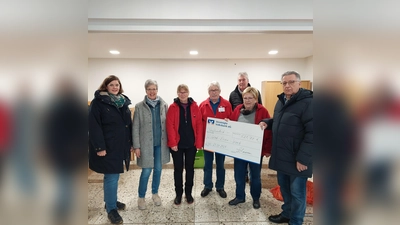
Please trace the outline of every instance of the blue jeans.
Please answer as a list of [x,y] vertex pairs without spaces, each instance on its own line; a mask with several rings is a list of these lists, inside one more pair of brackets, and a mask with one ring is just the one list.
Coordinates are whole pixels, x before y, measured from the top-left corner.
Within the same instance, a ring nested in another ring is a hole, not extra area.
[[56,214],[59,219],[64,219],[70,215],[72,215],[71,214],[73,210],[74,200],[73,195],[74,197],[74,176],[72,172],[65,169],[58,169],[57,172],[57,200],[55,210],[56,208]]
[[285,174],[278,171],[277,173],[277,177],[284,203],[281,207],[283,211],[282,211],[281,215],[286,218],[290,218],[290,225],[301,225],[303,222],[306,209],[306,189],[307,177],[301,177],[290,175]]
[[261,170],[260,169],[261,165],[259,164],[253,163],[243,160],[235,158],[234,159],[234,174],[236,185],[236,198],[240,200],[245,200],[245,191],[246,181],[245,183],[246,170],[247,166],[249,168],[249,172],[251,183],[250,188],[250,192],[253,199],[254,200],[259,200],[261,193],[261,181],[260,174]]
[[106,208],[108,214],[112,209],[117,209],[116,203],[117,201],[117,196],[118,182],[120,174],[116,173],[118,174],[104,174],[103,186],[104,192],[104,200],[106,204]]
[[[205,188],[212,189],[213,187],[212,176],[213,168],[214,152],[204,151],[204,158],[205,162],[204,169],[203,168],[204,173],[203,182],[205,186]],[[218,189],[222,189],[224,188],[225,178],[225,169],[224,167],[225,155],[219,153],[215,153],[216,165],[216,182],[215,186],[218,191]]]
[[[260,161],[260,175],[261,177],[261,172],[262,168],[263,158],[265,156],[261,156]],[[248,173],[248,166],[246,169],[246,176],[248,176],[249,176],[249,181],[251,182],[250,177],[252,176],[250,175],[251,176],[248,175],[249,171]]]
[[139,198],[144,198],[147,191],[147,188],[149,177],[153,169],[152,188],[152,194],[157,194],[159,188],[161,176],[162,169],[161,156],[161,146],[154,146],[153,156],[154,158],[154,169],[152,168],[142,168],[142,170],[139,183],[138,192]]

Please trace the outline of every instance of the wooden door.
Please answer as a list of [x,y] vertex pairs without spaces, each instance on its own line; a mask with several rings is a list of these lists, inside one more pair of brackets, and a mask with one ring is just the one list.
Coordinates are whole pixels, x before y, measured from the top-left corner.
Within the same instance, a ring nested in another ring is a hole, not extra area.
[[[277,95],[281,94],[283,92],[283,88],[281,83],[279,82],[281,81],[262,81],[261,96],[264,108],[265,107],[268,111],[272,118],[273,116],[274,109],[277,101],[278,100]],[[311,82],[307,80],[303,80],[302,82],[301,80],[301,87],[307,89],[311,90],[312,86],[311,87],[312,83]]]

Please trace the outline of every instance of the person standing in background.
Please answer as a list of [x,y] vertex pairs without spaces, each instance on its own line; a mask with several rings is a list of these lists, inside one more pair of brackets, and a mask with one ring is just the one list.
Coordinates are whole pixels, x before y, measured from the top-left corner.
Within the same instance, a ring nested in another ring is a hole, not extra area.
[[178,86],[177,91],[178,98],[175,98],[173,103],[169,107],[167,115],[167,124],[168,146],[170,147],[174,166],[174,181],[176,196],[174,204],[180,206],[183,192],[183,178],[182,176],[184,167],[186,172],[185,191],[186,198],[188,203],[191,204],[195,201],[192,196],[192,190],[194,181],[194,163],[197,150],[202,148],[203,142],[203,133],[201,113],[197,104],[193,99],[189,97],[189,89],[187,85],[183,84]]
[[104,199],[106,206],[106,210],[108,214],[108,218],[112,224],[120,224],[124,222],[117,210],[121,210],[125,209],[125,204],[117,201],[117,194],[119,174],[124,172],[124,160],[127,171],[129,169],[130,151],[133,151],[132,144],[132,125],[131,112],[128,106],[131,102],[129,98],[122,94],[123,90],[122,85],[118,77],[111,75],[105,78],[98,90],[94,93],[95,97],[91,102],[89,110],[89,168],[95,172],[104,174],[104,181],[103,185],[104,191]]
[[[248,74],[245,72],[241,72],[238,74],[237,81],[237,85],[234,90],[230,93],[229,100],[229,101],[232,106],[232,110],[236,110],[235,109],[238,105],[243,104],[243,99],[242,94],[243,92],[247,87],[251,87],[249,80]],[[257,89],[258,95],[258,103],[261,104],[262,104],[261,96],[259,91]]]
[[142,167],[138,190],[138,208],[142,210],[146,209],[145,196],[147,190],[147,186],[150,175],[153,169],[152,188],[152,200],[156,206],[161,206],[161,199],[158,194],[162,170],[162,165],[168,163],[170,160],[170,153],[167,145],[166,122],[166,117],[168,106],[166,102],[162,98],[157,95],[158,91],[158,85],[156,81],[148,78],[145,83],[145,87],[146,95],[143,100],[135,105],[135,109],[133,121],[133,146],[137,160],[137,165]]
[[[238,158],[234,158],[234,174],[236,185],[236,193],[235,198],[229,201],[229,205],[236,205],[245,202],[245,184],[246,168],[249,168],[251,184],[250,187],[250,192],[253,199],[253,208],[257,209],[260,208],[260,203],[259,199],[261,194],[261,164],[246,161]],[[243,99],[244,103],[236,107],[230,118],[232,121],[236,121],[244,123],[257,124],[264,118],[269,118],[270,116],[266,108],[257,102],[258,96],[257,88],[249,87],[243,91]],[[262,151],[261,154],[260,159],[261,163],[264,155],[268,156],[271,151],[271,131],[265,131],[263,135]]]
[[[199,107],[202,114],[203,128],[203,133],[205,138],[206,125],[207,123],[207,117],[217,118],[222,119],[229,118],[232,112],[231,104],[220,95],[221,92],[220,85],[217,81],[212,81],[208,86],[209,97],[201,103]],[[203,177],[204,188],[200,195],[203,197],[207,196],[211,192],[213,187],[212,176],[213,168],[214,152],[204,151],[204,157],[205,163],[203,171],[204,171],[204,179]],[[227,195],[224,189],[225,179],[225,169],[224,167],[225,155],[215,152],[216,170],[216,181],[215,186],[218,193],[222,198],[226,198]]]
[[277,215],[272,215],[268,218],[271,222],[278,223],[286,223],[290,222],[291,225],[301,225],[304,219],[306,208],[306,187],[307,179],[312,176],[313,163],[312,158],[314,149],[313,144],[313,92],[302,88],[300,74],[294,71],[288,71],[281,75],[281,82],[283,86],[283,93],[280,94],[274,110],[274,119],[266,119],[259,123],[262,129],[272,129],[273,141],[271,156],[269,162],[269,168],[277,171],[277,177],[284,203],[282,206],[282,212]]

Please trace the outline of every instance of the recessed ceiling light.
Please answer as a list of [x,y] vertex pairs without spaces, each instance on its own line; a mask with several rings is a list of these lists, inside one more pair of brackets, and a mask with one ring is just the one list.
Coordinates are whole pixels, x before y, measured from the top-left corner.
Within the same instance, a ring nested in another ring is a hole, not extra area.
[[271,52],[270,50],[268,54],[273,55],[278,53],[278,51],[276,50],[271,50]]
[[194,51],[190,51],[190,55],[197,55],[198,53],[198,51],[192,50]]
[[120,54],[120,52],[116,50],[111,50],[109,51],[110,53],[115,55]]

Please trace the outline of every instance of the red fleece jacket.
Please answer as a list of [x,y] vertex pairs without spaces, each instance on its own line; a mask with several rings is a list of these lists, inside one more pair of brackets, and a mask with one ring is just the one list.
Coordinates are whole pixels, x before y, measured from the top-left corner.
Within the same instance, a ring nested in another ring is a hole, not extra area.
[[[221,119],[229,118],[232,112],[232,107],[230,103],[226,100],[220,96],[220,103],[219,103],[217,111],[215,115],[214,114],[209,98],[208,98],[201,103],[199,107],[202,114],[203,128],[203,138],[205,138],[206,125],[207,121],[207,117],[209,117]],[[204,139],[203,142],[204,144]]]
[[[167,145],[170,147],[178,146],[180,139],[179,131],[180,115],[180,109],[178,104],[174,102],[175,103],[171,104],[168,110],[166,120],[166,125],[168,141]],[[195,138],[195,144],[196,148],[199,149],[203,147],[203,135],[202,120],[201,113],[197,104],[195,101],[192,101],[190,105],[191,120]]]
[[[270,130],[264,130],[264,136],[262,147],[262,151],[261,155],[264,156],[271,153],[272,141],[272,131]],[[264,119],[270,118],[270,116],[267,109],[260,104],[257,104],[257,108],[255,114],[255,119],[254,124],[258,124]],[[239,104],[235,109],[231,115],[230,120],[237,121],[240,115],[240,110],[243,106],[243,104]]]

